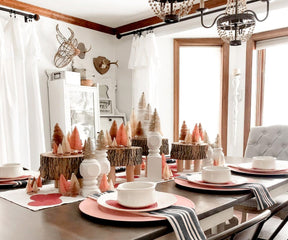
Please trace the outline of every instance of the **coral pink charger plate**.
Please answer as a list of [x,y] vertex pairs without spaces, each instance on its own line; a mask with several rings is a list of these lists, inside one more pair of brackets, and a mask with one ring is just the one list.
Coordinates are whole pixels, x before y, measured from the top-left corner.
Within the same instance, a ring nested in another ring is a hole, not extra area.
[[254,168],[252,167],[252,163],[243,163],[235,166],[233,165],[227,165],[230,167],[234,169],[238,169],[244,171],[255,173],[265,173],[269,174],[278,173],[288,173],[288,165],[287,161],[276,161],[276,165],[275,169],[260,169]]
[[[99,205],[96,200],[90,199],[91,198],[86,198],[85,200],[81,202],[79,206],[79,210],[83,213],[91,217],[97,218],[98,219],[114,221],[123,222],[141,222],[160,221],[164,221],[167,219],[163,218],[137,215],[137,213],[126,212],[109,209]],[[177,195],[174,196],[177,198],[177,202],[174,205],[184,206],[192,208],[195,208],[195,204],[190,200],[184,197]]]
[[202,178],[201,174],[197,174],[199,175],[192,175],[187,177],[187,180],[192,183],[198,184],[203,186],[214,187],[221,187],[234,186],[238,186],[243,184],[246,183],[246,179],[243,178],[238,176],[231,176],[231,181],[230,181],[226,183],[212,183],[203,181]]
[[3,182],[14,181],[18,181],[28,179],[28,178],[33,176],[30,175],[23,175],[25,176],[21,176],[12,178],[0,178],[0,183]]
[[175,179],[175,184],[181,186],[185,188],[185,189],[198,190],[206,192],[225,192],[229,193],[238,192],[245,192],[250,191],[247,189],[243,189],[239,188],[238,189],[236,185],[235,188],[225,188],[225,186],[206,186],[199,184],[187,181],[188,180],[179,179]]

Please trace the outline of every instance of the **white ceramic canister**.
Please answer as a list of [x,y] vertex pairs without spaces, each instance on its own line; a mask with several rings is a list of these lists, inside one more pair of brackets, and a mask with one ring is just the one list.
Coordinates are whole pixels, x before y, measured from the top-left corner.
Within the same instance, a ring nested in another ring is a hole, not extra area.
[[134,208],[138,208],[145,207],[151,205],[155,203],[157,199],[156,198],[155,183],[151,182],[127,182],[119,185],[116,190],[117,190],[117,199],[118,203],[126,207]]
[[20,163],[7,163],[9,164],[5,164],[0,167],[0,178],[13,178],[18,177],[23,175],[23,169]]
[[229,167],[219,166],[207,166],[209,167],[204,167],[202,170],[202,180],[205,182],[214,183],[218,183],[218,184],[222,183],[226,183],[231,181],[231,171]]

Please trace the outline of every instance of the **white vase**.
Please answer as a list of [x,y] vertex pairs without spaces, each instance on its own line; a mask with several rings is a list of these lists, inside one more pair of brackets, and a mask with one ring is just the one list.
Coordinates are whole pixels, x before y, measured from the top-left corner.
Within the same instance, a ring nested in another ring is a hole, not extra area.
[[96,159],[84,159],[80,165],[80,173],[83,178],[83,184],[81,192],[81,196],[86,197],[90,194],[95,193],[99,193],[100,191],[98,185],[98,181],[97,179],[100,173],[101,169],[100,165]]
[[207,154],[206,152],[206,157],[207,158],[203,159],[202,164],[202,168],[208,166],[212,166],[213,164],[213,148],[209,145],[208,144]]
[[216,166],[224,166],[225,162],[225,158],[223,153],[222,148],[215,148],[214,147],[212,156],[213,160],[213,165]]
[[108,174],[110,171],[110,163],[108,159],[107,158],[107,150],[95,150],[95,157],[98,162],[100,165],[100,173],[98,177],[98,183],[99,185],[101,181],[104,174],[108,175]]

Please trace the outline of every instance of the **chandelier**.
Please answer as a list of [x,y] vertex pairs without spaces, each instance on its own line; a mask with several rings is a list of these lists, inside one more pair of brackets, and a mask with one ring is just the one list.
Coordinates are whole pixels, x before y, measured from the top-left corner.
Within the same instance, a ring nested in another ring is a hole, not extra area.
[[227,4],[225,12],[217,16],[214,21],[210,26],[206,26],[203,21],[203,14],[206,9],[204,6],[204,0],[200,0],[200,8],[196,10],[201,13],[201,25],[206,28],[211,28],[217,22],[217,30],[220,37],[223,41],[230,43],[231,46],[236,46],[241,45],[241,42],[245,42],[250,38],[253,33],[255,26],[256,21],[262,22],[267,19],[269,12],[269,0],[259,0],[267,3],[266,16],[260,20],[257,16],[255,12],[251,10],[247,10],[246,1],[248,0],[227,0]]
[[156,16],[163,20],[167,23],[171,23],[178,22],[180,19],[182,17],[189,14],[193,6],[195,0],[148,0],[149,3]]

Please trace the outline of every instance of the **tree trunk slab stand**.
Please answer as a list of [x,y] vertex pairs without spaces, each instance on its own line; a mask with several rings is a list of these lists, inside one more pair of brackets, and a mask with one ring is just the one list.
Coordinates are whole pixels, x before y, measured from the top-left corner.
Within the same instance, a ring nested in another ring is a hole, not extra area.
[[141,165],[135,165],[134,170],[134,175],[140,175],[141,173]]
[[[131,147],[115,147],[111,148],[111,147],[107,148],[107,157],[110,162],[111,167],[122,166],[126,166],[126,177],[127,181],[134,181],[134,166],[139,165],[142,163],[142,148],[133,146]],[[109,174],[109,175],[113,180],[113,174],[116,174],[114,173]]]
[[44,153],[40,154],[40,176],[47,180],[55,180],[55,188],[56,186],[61,174],[67,179],[70,179],[73,172],[76,176],[78,177],[76,178],[82,178],[80,174],[79,168],[81,163],[83,160],[83,154],[71,155],[64,156],[66,155],[59,156],[54,154],[50,152],[46,153]]
[[194,161],[194,171],[200,171],[201,167],[201,159],[205,159],[208,148],[208,144],[194,144],[176,143],[172,143],[172,146],[170,156],[172,158],[177,159],[177,168],[178,172],[184,171],[183,170],[183,162],[185,159],[185,169],[190,169],[191,163],[193,159]]
[[[149,152],[149,149],[147,143],[147,138],[133,138],[132,141],[132,146],[134,146],[141,147],[143,151],[142,150],[142,155],[144,156],[148,156]],[[160,148],[160,154],[164,153],[165,155],[169,155],[169,143],[167,138],[162,138],[162,144]]]

